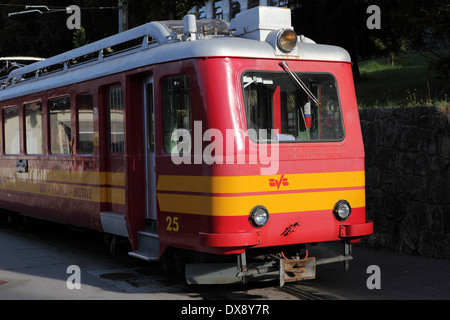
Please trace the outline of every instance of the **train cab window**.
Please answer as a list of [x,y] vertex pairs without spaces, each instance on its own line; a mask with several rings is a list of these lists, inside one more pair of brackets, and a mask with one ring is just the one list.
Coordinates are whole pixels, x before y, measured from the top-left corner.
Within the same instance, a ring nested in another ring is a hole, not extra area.
[[[341,141],[344,137],[344,129],[336,82],[335,78],[330,74],[296,73],[297,79],[287,72],[263,72],[253,71],[244,73],[242,77],[242,84],[248,133],[253,142],[266,142],[277,141],[281,143],[302,142]],[[303,86],[299,86],[298,79]]]
[[15,107],[10,107],[3,109],[3,122],[4,150],[5,154],[9,155],[20,154],[20,138],[19,115],[19,111],[17,106],[13,106]]
[[70,97],[59,97],[61,98],[51,99],[48,101],[50,124],[50,152],[53,154],[72,154],[71,127],[71,120]]
[[42,102],[34,102],[32,103],[28,103],[24,105],[25,122],[25,126],[26,136],[25,135],[26,143],[26,154],[43,154],[43,123]]
[[78,154],[92,154],[94,150],[94,113],[91,93],[85,93],[77,95],[77,102],[78,124]]
[[164,78],[162,85],[162,107],[164,142],[164,150],[168,153],[173,153],[178,151],[174,148],[178,145],[178,141],[173,141],[172,134],[176,129],[184,129],[191,132],[191,117],[190,94],[190,87],[189,78],[186,76],[177,76],[177,77]]
[[108,149],[110,153],[124,153],[124,112],[123,105],[122,88],[119,86],[109,88],[108,93],[107,103],[108,121]]

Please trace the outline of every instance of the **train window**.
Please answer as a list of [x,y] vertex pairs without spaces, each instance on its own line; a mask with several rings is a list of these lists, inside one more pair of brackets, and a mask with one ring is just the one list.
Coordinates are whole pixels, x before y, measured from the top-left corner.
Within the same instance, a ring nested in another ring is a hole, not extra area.
[[164,137],[164,150],[168,153],[177,152],[174,147],[177,146],[178,142],[172,140],[172,133],[177,129],[183,129],[191,131],[191,118],[190,95],[190,87],[189,78],[186,76],[178,76],[164,79],[162,86],[163,127]]
[[5,154],[19,154],[20,150],[20,139],[19,116],[19,111],[17,106],[13,106],[15,107],[10,107],[3,109],[3,127],[4,131],[3,134],[4,138],[4,142]]
[[289,3],[288,0],[269,0],[268,3],[269,6],[286,7],[288,7]]
[[108,116],[108,125],[109,139],[108,137],[109,151],[111,153],[124,153],[124,113],[123,106],[122,89],[119,85],[118,87],[113,87],[109,89],[108,94],[107,108]]
[[91,93],[85,93],[77,95],[77,102],[78,124],[78,154],[92,154],[94,150],[94,113]]
[[203,6],[199,8],[198,11],[198,18],[199,20],[204,19],[206,19],[206,6]]
[[42,102],[32,102],[24,105],[25,118],[26,144],[26,154],[43,154],[43,123]]
[[147,127],[148,125],[147,134],[147,148],[148,152],[153,153],[154,153],[155,145],[155,121],[154,117],[153,96],[153,83],[149,83],[146,90],[147,94],[147,106],[148,114],[147,116],[148,120]]
[[231,1],[230,4],[230,19],[236,18],[235,17],[236,15],[241,12],[240,4],[239,1]]
[[[344,129],[336,82],[335,78],[331,74],[296,73],[297,76],[308,89],[302,89],[287,72],[260,72],[254,71],[244,73],[242,77],[245,111],[249,136],[254,142],[263,142],[278,141],[282,143],[295,142],[340,141],[344,139]],[[318,105],[312,100],[317,99]]]
[[223,19],[223,13],[222,0],[214,0],[213,5],[213,18],[216,19]]
[[259,0],[248,0],[247,7],[247,9],[249,9],[259,6]]
[[71,120],[70,97],[60,97],[62,98],[51,99],[48,101],[50,124],[50,152],[53,154],[72,154],[71,127]]

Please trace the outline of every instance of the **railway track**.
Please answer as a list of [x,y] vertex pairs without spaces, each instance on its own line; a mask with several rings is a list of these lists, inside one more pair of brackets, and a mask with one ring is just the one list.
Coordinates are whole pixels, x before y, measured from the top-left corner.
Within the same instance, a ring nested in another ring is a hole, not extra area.
[[282,287],[278,288],[281,291],[287,293],[300,299],[301,300],[339,300],[343,298],[333,295],[329,294],[325,292],[305,286],[301,284],[294,284],[290,283],[292,284],[287,284]]

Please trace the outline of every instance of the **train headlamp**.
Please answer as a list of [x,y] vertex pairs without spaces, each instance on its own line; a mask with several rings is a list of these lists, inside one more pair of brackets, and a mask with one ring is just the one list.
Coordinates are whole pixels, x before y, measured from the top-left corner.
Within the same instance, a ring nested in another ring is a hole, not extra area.
[[345,200],[339,200],[335,205],[333,211],[333,213],[338,220],[342,221],[346,220],[349,216],[352,210],[350,204]]
[[280,50],[286,53],[291,51],[296,47],[297,43],[297,36],[295,32],[291,29],[284,29],[280,30],[277,36],[277,43]]
[[249,218],[250,223],[255,227],[260,228],[267,224],[269,218],[269,214],[266,208],[262,206],[255,206],[251,211]]

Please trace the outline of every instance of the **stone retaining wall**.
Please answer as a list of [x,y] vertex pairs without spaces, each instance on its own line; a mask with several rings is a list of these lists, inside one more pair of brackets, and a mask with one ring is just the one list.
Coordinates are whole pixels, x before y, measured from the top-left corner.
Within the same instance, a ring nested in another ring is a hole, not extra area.
[[366,238],[365,242],[376,247],[388,248],[404,253],[435,257],[450,258],[450,121],[437,107],[412,107],[408,108],[384,109],[360,109],[361,124],[366,154],[366,206],[368,218],[374,221],[374,234]]

